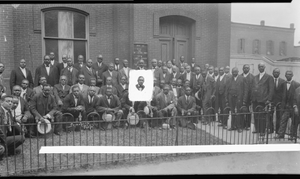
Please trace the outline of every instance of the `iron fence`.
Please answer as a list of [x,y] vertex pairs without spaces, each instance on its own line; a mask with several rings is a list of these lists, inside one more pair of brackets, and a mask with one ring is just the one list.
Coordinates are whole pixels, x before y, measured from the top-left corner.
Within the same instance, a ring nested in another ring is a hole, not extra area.
[[[224,114],[216,114],[213,108],[207,109],[206,113],[194,116],[175,116],[176,123],[174,127],[167,125],[162,125],[162,127],[153,127],[151,124],[158,121],[162,123],[169,119],[168,117],[162,118],[140,118],[137,125],[129,125],[127,119],[121,119],[121,126],[108,125],[108,128],[104,130],[100,126],[107,122],[99,120],[100,116],[94,113],[88,115],[94,119],[88,123],[91,125],[72,126],[74,130],[69,130],[71,122],[52,122],[52,130],[56,124],[60,124],[64,126],[61,135],[56,135],[51,131],[44,135],[39,134],[36,138],[26,138],[25,142],[19,147],[21,154],[8,156],[8,152],[6,149],[6,154],[0,163],[0,175],[20,175],[28,173],[43,171],[52,171],[66,169],[105,165],[111,163],[116,163],[122,161],[141,160],[147,158],[154,158],[163,155],[167,155],[174,156],[179,154],[125,154],[121,152],[117,154],[39,154],[39,151],[42,146],[165,146],[188,145],[232,145],[255,144],[266,144],[274,142],[297,142],[297,137],[291,141],[287,140],[289,134],[288,129],[283,139],[274,139],[275,131],[271,134],[271,117],[275,110],[258,107],[255,111],[239,112],[236,111],[230,112],[230,108],[224,109]],[[232,124],[232,120],[245,120],[247,115],[252,117],[248,128],[243,126],[242,130],[234,129]],[[256,133],[262,123],[254,124],[254,117],[265,122],[265,127],[264,132]],[[183,125],[181,121],[184,119],[189,125]],[[291,120],[291,126],[296,124],[295,120]],[[291,119],[298,119],[297,116],[292,115]],[[22,128],[32,124],[22,124]],[[70,114],[64,114],[64,117],[69,116],[73,116]],[[223,126],[221,119],[225,120]],[[20,134],[24,135],[23,129]],[[46,125],[44,125],[44,130],[46,130]],[[17,136],[14,132],[13,137]],[[233,128],[232,131],[227,129]]]

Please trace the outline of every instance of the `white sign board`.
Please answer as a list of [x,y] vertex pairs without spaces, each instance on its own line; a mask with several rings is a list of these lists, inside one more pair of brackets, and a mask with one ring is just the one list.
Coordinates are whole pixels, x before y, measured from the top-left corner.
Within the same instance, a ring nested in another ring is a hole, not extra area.
[[[152,70],[130,70],[129,75],[129,86],[128,90],[129,94],[129,100],[132,101],[150,101],[152,100],[153,88],[153,79],[154,79]],[[142,82],[142,87],[140,86],[138,82],[140,77],[140,79],[143,78],[144,80],[143,84]]]

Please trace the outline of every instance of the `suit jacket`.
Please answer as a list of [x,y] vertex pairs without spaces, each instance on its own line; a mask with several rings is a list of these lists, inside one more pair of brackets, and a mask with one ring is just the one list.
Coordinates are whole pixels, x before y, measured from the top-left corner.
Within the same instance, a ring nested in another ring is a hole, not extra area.
[[65,75],[67,78],[68,79],[67,82],[68,85],[71,86],[77,83],[79,72],[75,67],[73,67],[71,72],[69,72],[68,68],[66,68],[62,69],[60,74],[63,75]]
[[196,90],[197,84],[200,84],[200,88],[201,87],[204,81],[204,79],[202,75],[200,73],[198,78],[198,80],[195,73],[192,77],[192,84],[191,82],[192,86],[192,89],[194,90],[192,90],[194,94],[198,91]]
[[283,96],[281,105],[281,109],[287,108],[285,109],[291,109],[295,103],[294,101],[295,99],[295,93],[296,89],[300,86],[300,83],[297,82],[293,80],[291,83],[289,90],[287,90],[287,82],[285,81],[283,85]]
[[[83,86],[82,90],[79,88],[81,95],[84,97],[88,95],[88,89],[89,87],[87,85],[83,84]],[[72,88],[74,85],[73,85],[70,89],[70,92],[68,93],[72,93]],[[76,84],[75,85],[79,86],[78,83]]]
[[226,85],[229,80],[229,77],[225,75],[224,76],[221,81],[220,77],[217,79],[216,84],[216,88],[215,92],[216,94],[215,93],[216,96],[225,94],[226,89]]
[[[104,96],[106,92],[107,86],[105,85],[101,87],[100,90],[100,94],[102,94]],[[117,97],[118,93],[117,89],[113,86],[112,87],[112,94],[116,95]]]
[[271,76],[266,73],[265,73],[263,77],[259,81],[259,74],[254,77],[252,84],[252,93],[251,97],[252,101],[263,102],[264,104],[267,100],[271,101],[273,96],[274,90],[272,79],[273,81],[272,76]]
[[83,63],[82,67],[81,67],[79,63],[75,63],[73,67],[75,68],[80,72],[83,67],[87,66],[85,65],[87,64]]
[[47,80],[47,83],[51,85],[51,86],[55,86],[53,85],[58,84],[59,74],[57,67],[55,66],[50,65],[50,71],[48,76],[46,68],[44,64],[43,64],[36,68],[35,74],[34,85],[34,86],[38,86],[39,84],[39,79],[41,76],[45,76]]
[[24,99],[25,99],[25,101],[29,103],[30,101],[33,97],[35,93],[34,93],[33,89],[29,88],[27,88]]
[[173,93],[169,92],[167,96],[167,101],[165,101],[164,93],[159,93],[156,98],[157,105],[157,109],[160,110],[165,108],[169,108],[170,109],[174,107],[175,107],[176,104],[175,103],[176,99],[174,98],[176,98]]
[[82,68],[80,72],[80,73],[84,74],[85,78],[85,84],[88,86],[90,86],[90,79],[92,78],[96,78],[96,71],[91,67],[90,69],[93,71],[89,71],[86,66]]
[[129,79],[129,73],[131,69],[131,68],[128,67],[128,77],[127,74],[125,72],[124,68],[120,69],[119,72],[120,75],[118,76],[120,76],[119,81],[122,76],[126,76],[127,79]]
[[118,85],[116,84],[119,84],[119,72],[115,71],[112,71],[112,76],[110,74],[108,71],[107,69],[107,71],[103,73],[103,79],[102,77],[103,83],[103,85],[106,85],[106,78],[108,77],[112,77],[112,83],[112,84],[114,87]]
[[18,98],[20,99],[21,110],[21,114],[27,117],[27,120],[30,116],[31,118],[31,115],[28,102],[26,102],[22,97]]
[[296,105],[298,109],[298,116],[300,116],[299,114],[300,106],[300,87],[299,87],[295,89],[293,102],[293,106]]
[[123,90],[128,89],[128,84],[125,84],[125,89],[123,88],[121,84],[118,84],[116,87],[117,91],[117,95],[120,99],[121,98],[123,94]]
[[51,93],[46,99],[43,95],[43,93],[38,93],[40,94],[35,94],[33,98],[32,99],[29,104],[31,113],[35,116],[33,117],[37,117],[41,118],[43,116],[48,114],[53,118],[54,113],[57,111],[57,104],[54,96]]
[[278,77],[278,83],[277,81],[278,86],[276,87],[275,81],[273,77],[272,83],[273,81],[274,91],[272,98],[272,102],[275,106],[280,102],[282,102],[284,87],[285,80],[282,80],[284,79]]
[[[13,120],[12,115],[11,118],[11,131],[9,131],[9,127],[7,122],[7,118],[6,117],[5,112],[1,106],[0,107],[0,143],[6,146],[6,137],[9,136],[20,135],[21,131],[21,130],[20,126],[16,124]],[[5,126],[6,125],[8,126]]]
[[[42,87],[40,86],[36,86],[38,87],[33,88],[33,92],[34,96],[35,94],[39,94],[43,92],[42,89]],[[51,87],[50,94],[54,95],[54,90],[52,86]]]
[[176,88],[177,92],[177,96],[178,98],[185,94],[185,92],[184,88],[180,87],[181,88],[178,87]]
[[26,74],[26,78],[25,77],[20,68],[20,67],[17,68],[11,71],[10,80],[10,89],[13,89],[13,86],[17,85],[21,86],[23,78],[24,79],[27,79],[29,82],[29,86],[27,87],[33,88],[33,80],[31,72],[29,69],[25,68]]
[[61,84],[56,84],[53,88],[54,95],[56,98],[57,104],[59,100],[60,101],[64,101],[62,100],[68,95],[70,90],[70,86],[69,85],[65,85],[65,86],[64,90]]
[[196,107],[196,101],[195,97],[191,96],[189,96],[189,98],[188,102],[185,95],[184,95],[180,97],[179,97],[177,105],[177,108],[180,113],[182,113],[182,110],[186,111],[188,110],[195,111]]
[[92,101],[90,102],[88,98],[88,96],[84,97],[85,109],[87,114],[91,113],[92,112],[96,112],[97,110],[97,106],[99,105],[100,99],[97,95],[94,95]]
[[226,89],[225,95],[225,99],[226,103],[230,102],[230,98],[233,96],[237,96],[238,102],[239,105],[241,106],[243,102],[246,102],[248,93],[247,84],[245,77],[238,75],[236,81],[234,81],[234,77],[232,75],[232,77],[228,79]]
[[[63,75],[62,74],[61,72],[64,68],[64,63],[62,62],[58,64],[57,67],[59,72],[59,76]],[[66,67],[68,67],[67,65]]]
[[155,97],[161,92],[163,91],[159,88],[161,87],[155,86],[154,85],[153,92],[153,97]]
[[[123,95],[121,99],[120,98],[121,106],[124,112],[124,109],[129,110],[131,106],[132,108],[133,106],[133,102],[129,100],[129,96],[127,92],[127,95]],[[126,115],[125,117],[127,117]]]
[[114,65],[114,70],[117,71],[118,71],[124,67],[120,64],[118,66],[118,70],[117,68],[115,62]]
[[162,81],[162,76],[163,74],[162,69],[161,69],[157,67],[156,67],[153,72],[154,78],[156,78],[158,82],[159,85],[160,83],[161,79]]
[[172,72],[170,75],[170,81],[174,78],[179,79],[181,76],[179,72],[178,71],[174,77],[174,74]]
[[243,73],[242,75],[241,73],[242,77],[243,75],[246,79],[248,92],[246,103],[248,105],[252,104],[251,103],[252,86],[253,81],[254,77],[253,74],[249,73],[246,78]]
[[[103,77],[103,73],[107,71],[108,69],[108,67],[103,61],[100,66],[99,66],[98,62],[97,62],[93,64],[93,68],[95,69],[97,80],[101,79],[102,81]],[[102,84],[103,86],[103,81]]]
[[97,110],[100,113],[104,113],[106,108],[110,108],[114,110],[116,112],[121,109],[121,103],[119,99],[116,95],[111,95],[110,105],[108,102],[107,97],[106,95],[105,95],[101,97],[100,100]]
[[72,113],[76,110],[72,109],[78,106],[82,106],[85,107],[85,104],[84,97],[80,94],[77,101],[77,104],[75,104],[75,102],[74,95],[71,93],[69,94],[65,97],[63,101],[62,112],[65,113]]
[[172,80],[171,75],[168,71],[165,75],[164,77],[164,73],[162,73],[161,78],[161,80],[165,80],[165,83],[168,84],[169,84],[171,80]]
[[[193,87],[193,79],[195,75],[195,73],[194,75],[191,71],[190,74],[190,81],[189,79],[191,87]],[[182,81],[185,82],[183,81],[187,80],[187,73],[184,73],[181,77]]]
[[212,95],[215,94],[215,82],[213,78],[209,75],[206,76],[206,82],[204,78],[204,82],[202,84],[202,88],[201,86],[202,91],[202,95],[201,95],[204,102],[209,102],[211,98]]

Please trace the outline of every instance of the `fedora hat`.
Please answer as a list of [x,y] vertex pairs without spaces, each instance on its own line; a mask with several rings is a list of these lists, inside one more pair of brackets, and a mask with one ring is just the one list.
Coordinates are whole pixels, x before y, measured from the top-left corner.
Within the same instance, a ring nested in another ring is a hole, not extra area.
[[150,111],[149,107],[147,106],[145,106],[144,109],[145,114],[148,115],[149,115]]
[[108,112],[109,113],[105,113],[107,112],[103,113],[102,118],[105,122],[110,122],[115,120],[115,116],[114,113]]
[[51,124],[49,120],[45,119],[44,120],[45,121],[44,123],[40,121],[38,122],[37,127],[37,131],[41,134],[46,134],[50,132],[51,130]]
[[127,120],[130,125],[134,125],[138,124],[139,120],[139,117],[137,113],[129,113],[127,117]]

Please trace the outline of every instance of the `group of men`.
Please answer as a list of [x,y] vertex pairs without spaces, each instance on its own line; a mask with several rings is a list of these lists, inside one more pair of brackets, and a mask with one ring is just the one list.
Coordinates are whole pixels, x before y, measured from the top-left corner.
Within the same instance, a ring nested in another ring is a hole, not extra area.
[[[204,125],[210,124],[217,118],[209,116],[217,114],[220,127],[227,129],[228,117],[228,112],[231,111],[232,118],[230,131],[235,130],[241,132],[250,128],[251,120],[250,110],[256,111],[270,107],[277,109],[280,105],[281,110],[277,110],[276,129],[271,121],[267,132],[277,132],[277,138],[283,138],[289,117],[293,116],[293,112],[298,115],[298,109],[300,105],[300,92],[299,83],[292,80],[293,71],[286,71],[286,80],[279,78],[280,70],[275,68],[272,76],[266,73],[264,63],[259,63],[258,68],[260,73],[255,76],[251,74],[249,65],[243,65],[243,73],[239,74],[238,68],[234,67],[231,72],[229,66],[216,68],[207,64],[201,68],[192,57],[190,65],[182,55],[178,63],[174,60],[164,62],[154,59],[150,62],[154,77],[152,101],[129,101],[128,94],[129,71],[128,60],[124,59],[121,64],[119,58],[115,58],[113,63],[105,64],[102,55],[98,55],[95,63],[89,58],[85,64],[83,55],[78,55],[78,63],[73,64],[73,59],[63,54],[61,64],[55,59],[55,55],[52,51],[49,55],[45,55],[43,64],[36,68],[34,79],[24,59],[20,60],[20,66],[11,72],[10,83],[11,95],[3,95],[1,103],[0,114],[1,125],[8,123],[7,127],[1,126],[0,133],[0,156],[5,147],[14,152],[12,148],[22,144],[26,137],[33,137],[37,136],[36,126],[39,121],[43,122],[47,119],[52,122],[57,122],[54,126],[54,133],[60,136],[64,127],[61,123],[64,113],[71,113],[76,120],[86,121],[89,114],[93,112],[98,113],[101,121],[104,114],[112,114],[114,118],[113,127],[125,127],[129,124],[121,119],[126,119],[129,113],[133,111],[137,112],[148,108],[150,112],[140,117],[154,117],[147,123],[142,120],[137,125],[143,127],[148,124],[152,128],[161,128],[164,124],[168,124],[170,128],[175,128],[176,124],[175,116],[183,116],[179,120],[180,126],[194,129],[196,124],[200,122]],[[266,118],[256,114],[254,118],[255,132],[265,136],[266,128]],[[139,60],[136,70],[146,70],[145,60]],[[299,122],[298,117],[294,117],[295,121],[291,138],[296,137],[295,133]],[[22,137],[21,128],[23,123],[31,125],[26,125],[27,133]],[[99,129],[106,129],[108,123],[102,122]],[[0,78],[4,68],[4,64],[0,64]],[[12,136],[16,136],[13,147]],[[199,114],[205,115],[199,120]],[[247,112],[244,116],[239,113]],[[137,88],[143,90],[142,86]],[[6,91],[1,90],[1,94]]]

